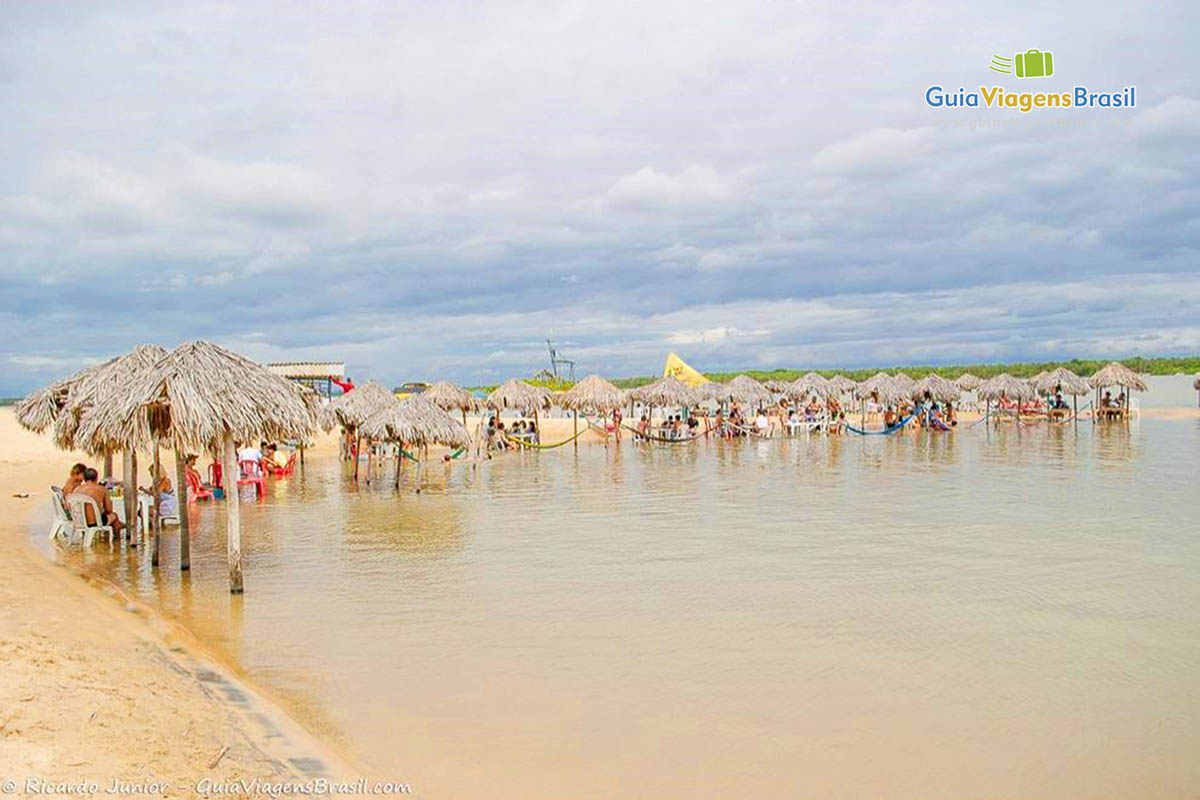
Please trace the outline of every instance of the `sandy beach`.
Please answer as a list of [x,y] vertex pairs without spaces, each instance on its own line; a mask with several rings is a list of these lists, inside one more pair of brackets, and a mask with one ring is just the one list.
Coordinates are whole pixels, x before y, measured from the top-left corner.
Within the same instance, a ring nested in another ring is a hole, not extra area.
[[17,428],[10,409],[0,410],[0,514],[0,561],[5,567],[0,589],[0,760],[5,770],[0,779],[16,781],[16,792],[31,793],[51,784],[92,783],[105,793],[117,781],[125,782],[119,794],[193,795],[203,779],[218,785],[229,781],[304,782],[320,779],[347,780],[354,775],[344,759],[308,734],[267,698],[203,651],[187,632],[161,619],[150,609],[130,601],[114,585],[87,579],[46,559],[28,541],[26,520],[34,504],[47,503],[46,487],[63,479],[60,474],[78,455],[55,451],[46,439]]

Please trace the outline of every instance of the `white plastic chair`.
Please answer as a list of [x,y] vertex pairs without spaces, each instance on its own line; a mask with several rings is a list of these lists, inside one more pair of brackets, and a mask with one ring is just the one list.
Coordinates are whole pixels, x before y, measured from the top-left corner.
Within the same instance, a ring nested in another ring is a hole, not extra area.
[[61,487],[51,485],[51,501],[54,518],[49,533],[49,539],[53,541],[59,536],[71,537],[73,529],[72,522]]
[[[111,544],[115,546],[115,535],[112,526],[100,524],[103,517],[102,510],[96,500],[78,491],[70,494],[70,510],[72,529],[73,533],[80,536],[85,547],[90,547],[97,533],[107,534]],[[89,506],[96,521],[95,525],[89,525],[87,522]]]

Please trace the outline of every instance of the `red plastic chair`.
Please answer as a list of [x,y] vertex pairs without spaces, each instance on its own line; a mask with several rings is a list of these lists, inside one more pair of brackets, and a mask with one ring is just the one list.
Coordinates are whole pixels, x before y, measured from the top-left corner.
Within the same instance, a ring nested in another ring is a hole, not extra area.
[[296,456],[296,452],[293,450],[286,464],[282,467],[271,464],[267,464],[267,471],[272,475],[278,477],[285,477],[293,474],[295,468]]
[[186,472],[187,486],[187,503],[193,503],[199,500],[210,500],[214,496],[212,492],[203,488],[198,475],[191,471]]
[[265,492],[265,485],[263,468],[260,462],[251,460],[243,460],[239,462],[239,467],[241,474],[237,482],[238,487],[246,485],[254,485],[258,496],[261,497]]

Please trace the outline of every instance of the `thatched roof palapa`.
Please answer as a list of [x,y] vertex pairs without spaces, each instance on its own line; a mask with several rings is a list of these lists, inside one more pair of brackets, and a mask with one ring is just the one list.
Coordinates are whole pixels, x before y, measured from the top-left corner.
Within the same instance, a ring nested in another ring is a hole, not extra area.
[[858,383],[846,376],[839,374],[830,379],[830,386],[840,393],[853,393],[857,387]]
[[625,395],[618,387],[596,375],[589,375],[565,392],[559,402],[564,409],[575,411],[603,413],[623,405],[625,401]]
[[485,402],[487,407],[498,410],[507,409],[514,409],[524,413],[536,412],[547,404],[551,393],[545,388],[537,387],[517,379],[510,379],[489,394]]
[[373,380],[369,380],[366,384],[356,387],[331,401],[320,413],[321,427],[327,431],[338,425],[348,428],[358,428],[370,416],[394,403],[397,399],[394,392]]
[[60,411],[65,404],[72,388],[92,373],[109,365],[117,359],[113,358],[101,364],[83,368],[67,378],[55,382],[26,396],[13,407],[16,420],[20,426],[37,433],[42,433],[54,423]]
[[930,373],[915,384],[911,396],[916,399],[923,399],[927,393],[937,402],[948,402],[957,401],[961,396],[961,390],[956,384],[934,373]]
[[725,384],[718,384],[719,388],[717,398],[749,406],[770,405],[774,400],[771,391],[761,383],[746,375],[740,375]]
[[[702,393],[697,391],[672,376],[667,376],[649,384],[634,389],[628,394],[631,399],[644,405],[659,407],[686,406],[696,405],[705,399]],[[711,384],[717,386],[721,384]]]
[[91,452],[105,452],[149,445],[156,441],[178,442],[203,449],[219,443],[227,436],[238,441],[308,439],[315,429],[315,394],[240,355],[205,341],[186,342],[140,374],[118,399],[98,406],[82,417],[74,438],[77,445]]
[[811,395],[815,395],[822,398],[827,398],[836,392],[835,387],[824,377],[814,372],[809,372],[789,385],[787,393],[791,398],[802,399]]
[[884,372],[879,372],[858,384],[855,390],[855,396],[861,399],[866,399],[874,395],[882,402],[886,404],[892,404],[904,399],[907,395],[897,383],[894,377]]
[[139,376],[144,375],[169,353],[159,345],[140,345],[128,353],[111,360],[95,369],[89,370],[87,375],[73,385],[61,410],[54,423],[54,440],[56,445],[64,450],[88,448],[83,447],[77,448],[75,438],[82,417],[98,407],[104,407],[118,401]]
[[1065,394],[1077,396],[1086,395],[1091,391],[1087,380],[1070,370],[1061,367],[1044,373],[1032,381],[1035,390],[1042,394],[1051,394],[1056,391],[1060,391]]
[[1006,373],[1002,373],[983,382],[978,388],[976,392],[979,398],[990,401],[998,400],[1002,397],[1016,401],[1031,399],[1035,394],[1032,386],[1028,382]]
[[898,372],[893,375],[893,379],[896,385],[906,396],[910,396],[918,382],[906,373]]
[[975,391],[983,383],[983,379],[971,373],[964,373],[953,382],[964,391]]
[[446,411],[454,410],[471,412],[479,410],[482,404],[479,398],[469,391],[448,381],[437,381],[419,395],[439,408]]
[[1112,362],[1091,376],[1088,382],[1091,388],[1102,388],[1112,386],[1118,386],[1125,389],[1140,391],[1146,391],[1148,387],[1144,380],[1135,372],[1119,362]]
[[778,394],[786,394],[792,382],[775,379],[769,379],[764,382],[763,385],[772,392]]
[[420,446],[439,444],[455,447],[465,447],[470,445],[470,435],[462,423],[427,399],[421,394],[399,399],[392,397],[392,402],[369,416],[360,426],[361,432],[370,439],[393,441]]

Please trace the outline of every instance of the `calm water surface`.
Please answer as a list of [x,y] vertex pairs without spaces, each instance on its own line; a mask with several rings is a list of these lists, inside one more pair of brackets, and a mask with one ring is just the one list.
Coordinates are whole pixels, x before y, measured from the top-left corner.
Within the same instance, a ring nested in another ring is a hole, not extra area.
[[[315,460],[302,477],[272,482],[267,499],[243,510],[247,596],[227,595],[221,506],[199,508],[191,577],[150,573],[143,553],[76,556],[155,603],[227,654],[320,732],[338,740],[380,777],[406,779],[422,797],[646,797],[1021,798],[1192,797],[1200,788],[1200,542],[1196,527],[1200,422],[1145,419],[1132,425],[973,429],[941,434],[582,448],[506,456],[472,471],[457,464],[421,494],[395,494],[388,479],[356,488],[336,460]],[[167,563],[178,564],[173,535]]]

